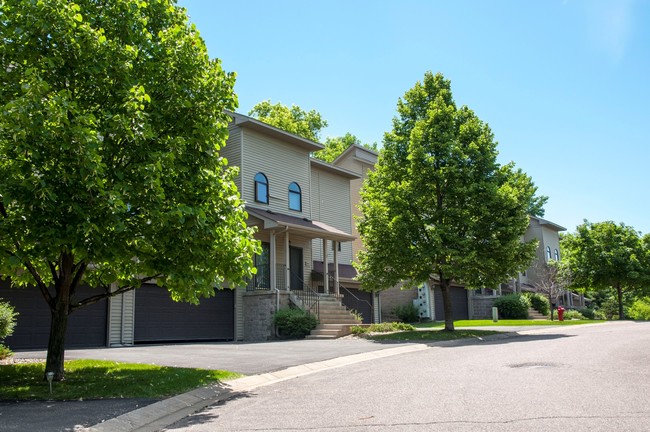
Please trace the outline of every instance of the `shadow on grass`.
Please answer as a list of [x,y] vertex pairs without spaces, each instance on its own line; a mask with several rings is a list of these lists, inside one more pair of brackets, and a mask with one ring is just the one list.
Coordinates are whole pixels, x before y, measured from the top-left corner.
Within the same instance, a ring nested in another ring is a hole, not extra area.
[[71,360],[65,364],[65,381],[52,383],[52,394],[47,383],[43,378],[45,363],[16,364],[0,366],[0,374],[2,381],[0,388],[0,400],[73,400],[131,398],[161,399],[207,385],[222,386],[221,381],[239,376],[230,372],[199,369],[179,368],[140,364],[127,364],[118,362],[90,360]]

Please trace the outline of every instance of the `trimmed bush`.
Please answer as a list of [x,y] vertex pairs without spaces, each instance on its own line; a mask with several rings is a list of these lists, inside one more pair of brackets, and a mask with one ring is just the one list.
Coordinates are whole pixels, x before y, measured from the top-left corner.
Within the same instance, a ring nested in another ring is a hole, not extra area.
[[636,300],[630,308],[628,312],[629,318],[636,320],[650,320],[650,297],[645,299],[640,299]]
[[0,341],[4,341],[6,337],[12,334],[15,327],[16,321],[16,317],[18,314],[14,309],[8,302],[4,302],[0,300]]
[[417,308],[412,304],[407,304],[405,305],[395,307],[392,311],[393,314],[396,315],[399,320],[405,323],[419,322],[419,312]]
[[604,320],[607,318],[606,317],[605,313],[597,309],[593,309],[588,307],[587,307],[576,309],[585,317],[583,318],[594,320]]
[[518,294],[510,294],[497,298],[494,302],[494,306],[498,308],[499,318],[515,319],[528,319],[528,310],[532,305],[526,296],[516,293]]
[[532,308],[543,315],[548,315],[550,311],[550,306],[548,298],[547,298],[541,294],[537,293],[525,293],[525,295],[529,300]]
[[572,319],[580,320],[584,320],[585,318],[578,310],[570,309],[564,311],[564,314],[563,319],[566,320],[574,320]]
[[279,309],[274,315],[273,320],[273,324],[277,326],[282,337],[289,338],[303,338],[313,330],[318,325],[318,321],[315,316],[299,309],[291,308],[286,309]]

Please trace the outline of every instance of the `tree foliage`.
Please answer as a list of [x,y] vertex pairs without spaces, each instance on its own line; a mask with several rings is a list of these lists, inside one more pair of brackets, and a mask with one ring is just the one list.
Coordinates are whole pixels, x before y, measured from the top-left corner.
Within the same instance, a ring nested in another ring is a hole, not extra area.
[[339,156],[352,145],[362,146],[374,152],[378,152],[378,147],[376,143],[370,144],[364,144],[354,135],[350,133],[346,133],[346,135],[339,137],[330,137],[326,138],[324,144],[325,148],[314,153],[314,157],[329,163],[333,162]]
[[318,142],[321,130],[327,126],[327,121],[315,110],[305,111],[298,106],[293,105],[289,108],[281,103],[272,104],[270,100],[266,100],[258,103],[250,110],[249,115],[258,119],[263,122],[283,130],[313,141]]
[[440,74],[427,73],[423,81],[419,82],[398,101],[398,116],[394,118],[392,131],[385,134],[383,146],[375,171],[370,173],[362,189],[361,209],[363,214],[357,224],[366,249],[360,252],[360,279],[365,287],[372,290],[386,289],[405,279],[416,284],[434,278],[440,285],[443,295],[446,329],[453,330],[450,291],[451,280],[462,283],[468,288],[496,286],[526,268],[534,256],[536,242],[522,243],[521,239],[529,223],[528,213],[533,205],[542,204],[545,199],[534,196],[536,189],[530,178],[511,164],[500,166],[496,160],[496,143],[490,128],[465,106],[458,108],[453,100],[449,81]]
[[[217,153],[228,135],[226,110],[233,110],[238,105],[233,90],[235,74],[223,72],[219,60],[211,60],[195,26],[188,24],[186,12],[171,0],[97,2],[93,0],[7,0],[0,3],[0,82],[0,274],[11,276],[14,286],[37,285],[53,313],[46,370],[56,372],[56,380],[63,377],[63,340],[69,312],[153,280],[169,289],[173,298],[197,303],[200,297],[214,295],[214,287],[227,280],[240,284],[253,270],[252,256],[258,247],[246,225],[246,214],[233,180],[235,173]],[[74,303],[71,298],[81,283],[97,288],[97,295]]]
[[637,292],[642,293],[650,282],[650,258],[649,240],[631,227],[622,223],[618,224],[611,221],[593,223],[586,221],[576,228],[576,232],[562,236],[561,245],[569,265],[575,276],[574,286],[602,290],[612,290],[616,293],[620,319],[624,319],[624,293],[628,292],[632,293]]

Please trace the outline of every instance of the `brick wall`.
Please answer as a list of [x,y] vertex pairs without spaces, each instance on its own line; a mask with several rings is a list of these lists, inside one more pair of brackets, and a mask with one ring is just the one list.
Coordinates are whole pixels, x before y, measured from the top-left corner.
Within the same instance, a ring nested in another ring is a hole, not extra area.
[[396,321],[397,317],[392,312],[395,307],[409,304],[413,304],[413,300],[417,299],[418,295],[417,288],[401,290],[402,284],[396,286],[380,292],[381,316],[381,322],[387,322]]

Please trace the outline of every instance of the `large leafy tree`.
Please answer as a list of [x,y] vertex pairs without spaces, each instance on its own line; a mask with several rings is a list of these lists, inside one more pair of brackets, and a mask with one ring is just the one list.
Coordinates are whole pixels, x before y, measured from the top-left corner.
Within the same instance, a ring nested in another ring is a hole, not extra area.
[[500,166],[496,160],[496,143],[490,128],[465,106],[458,108],[453,100],[449,81],[440,74],[429,73],[398,101],[398,116],[394,118],[392,131],[385,134],[382,150],[375,171],[370,174],[362,189],[361,209],[363,214],[357,224],[366,249],[360,252],[360,280],[368,290],[382,290],[405,280],[415,284],[432,279],[436,280],[442,291],[446,330],[454,330],[449,286],[452,281],[464,284],[467,288],[496,286],[527,267],[534,256],[536,242],[522,243],[521,239],[529,223],[529,211],[541,209],[545,198],[535,197],[535,188],[530,178],[511,164]]
[[326,138],[324,144],[325,148],[314,153],[313,156],[326,162],[331,163],[348,148],[353,145],[362,146],[374,152],[378,152],[378,147],[376,143],[370,144],[364,144],[354,135],[350,133],[346,133],[344,136],[338,137],[330,137]]
[[[64,339],[69,314],[82,307],[154,281],[168,289],[174,299],[197,303],[200,297],[214,295],[214,288],[226,280],[239,283],[252,272],[252,256],[258,247],[245,223],[246,215],[233,179],[234,172],[217,153],[227,137],[227,110],[235,109],[234,74],[223,72],[219,60],[211,60],[196,28],[188,23],[185,10],[176,6],[173,0],[130,1],[62,0],[3,0],[0,7],[0,275],[10,276],[14,286],[37,285],[52,313],[46,370],[55,373],[55,379],[63,379]],[[97,288],[96,295],[76,301],[74,295],[81,283]]]
[[619,319],[624,319],[624,294],[643,290],[649,282],[650,264],[648,248],[650,241],[631,227],[624,224],[617,224],[611,221],[593,223],[586,221],[576,228],[576,232],[562,236],[561,243],[565,258],[575,276],[574,285],[578,287],[586,287],[597,290],[613,290],[617,298]]
[[289,107],[280,103],[272,104],[270,100],[266,100],[258,103],[250,110],[249,115],[278,128],[310,140],[318,142],[321,130],[327,126],[327,122],[317,110],[306,111],[295,105]]

